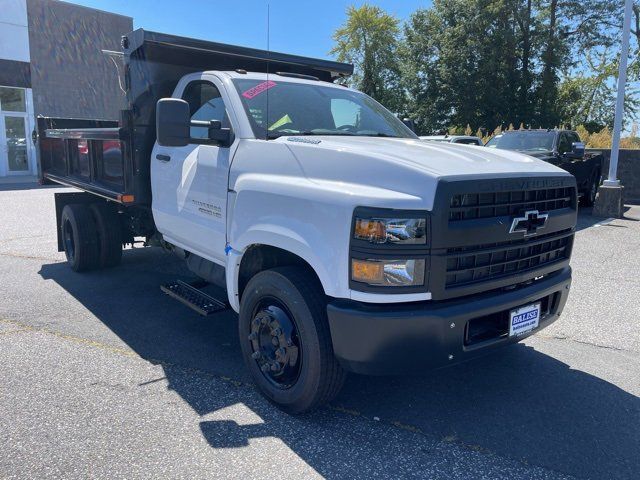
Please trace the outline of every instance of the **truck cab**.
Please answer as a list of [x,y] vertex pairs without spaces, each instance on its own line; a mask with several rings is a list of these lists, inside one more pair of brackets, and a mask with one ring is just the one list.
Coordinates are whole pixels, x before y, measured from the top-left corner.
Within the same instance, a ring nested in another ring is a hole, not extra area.
[[[576,223],[577,197],[575,178],[560,168],[520,153],[422,141],[395,116],[367,95],[335,83],[351,66],[138,31],[124,42],[128,91],[131,107],[117,124],[57,119],[39,119],[38,139],[44,179],[79,188],[82,193],[56,193],[59,249],[65,251],[71,267],[78,272],[117,265],[123,244],[144,236],[145,242],[179,255],[197,277],[226,289],[228,306],[238,313],[239,343],[248,369],[263,395],[286,412],[301,413],[326,403],[338,393],[348,372],[377,375],[413,372],[456,364],[519,341],[557,320],[567,300],[571,279],[570,259]],[[107,184],[102,177],[105,151],[110,151],[110,171],[114,171],[114,142],[118,142],[123,182]],[[76,171],[80,147],[87,152],[88,176]]]

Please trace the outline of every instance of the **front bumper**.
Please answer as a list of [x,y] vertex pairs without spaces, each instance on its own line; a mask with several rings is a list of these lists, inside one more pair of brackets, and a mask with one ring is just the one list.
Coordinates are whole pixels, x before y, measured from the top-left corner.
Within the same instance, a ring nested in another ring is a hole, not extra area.
[[[567,300],[571,282],[571,268],[567,267],[527,286],[512,290],[494,291],[468,297],[443,301],[431,301],[407,304],[367,304],[346,300],[335,300],[327,306],[328,316],[335,355],[346,370],[356,373],[374,375],[394,374],[418,372],[463,362],[490,352],[502,346],[517,342],[553,323],[559,316]],[[543,312],[538,328],[529,333],[516,337],[508,337],[503,328],[508,328],[508,311],[517,307],[543,300]]]

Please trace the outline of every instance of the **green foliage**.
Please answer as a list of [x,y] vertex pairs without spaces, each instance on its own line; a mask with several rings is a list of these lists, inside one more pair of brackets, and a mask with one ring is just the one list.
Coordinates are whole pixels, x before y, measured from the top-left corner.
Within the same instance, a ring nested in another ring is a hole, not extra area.
[[[620,28],[622,21],[622,0],[433,0],[432,6],[416,10],[401,27],[398,20],[378,7],[366,4],[348,9],[346,22],[333,34],[336,45],[332,51],[340,60],[354,63],[356,73],[349,83],[375,98],[393,111],[416,120],[417,132],[423,134],[439,131],[462,133],[480,129],[484,136],[493,129],[530,128],[583,125],[590,134],[599,133],[613,122]],[[640,7],[636,6],[630,67],[630,81],[640,80],[638,41],[640,37]],[[625,107],[628,118],[633,117],[640,108],[637,91],[628,88]]]
[[[601,130],[604,126],[613,127],[616,95],[616,84],[614,80],[617,75],[618,66],[616,61],[610,61],[608,51],[604,50],[597,53],[594,61],[591,55],[585,55],[585,63],[587,68],[579,72],[574,76],[565,78],[559,88],[559,113],[564,123],[571,125],[585,125],[593,133]],[[637,112],[640,105],[637,96],[637,89],[627,87],[625,98],[625,113],[627,118],[633,117]]]
[[390,110],[398,112],[402,106],[402,95],[399,87],[400,67],[398,60],[398,50],[400,29],[398,19],[386,13],[378,7],[365,4],[358,8],[351,5],[347,10],[347,21],[332,35],[336,45],[330,53],[336,55],[338,60],[354,64],[355,70],[354,75],[347,82],[362,91],[386,106]]

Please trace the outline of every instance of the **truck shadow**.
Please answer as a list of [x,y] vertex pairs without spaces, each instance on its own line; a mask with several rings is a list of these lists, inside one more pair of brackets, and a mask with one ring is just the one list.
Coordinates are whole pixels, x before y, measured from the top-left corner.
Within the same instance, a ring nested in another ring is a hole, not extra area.
[[[63,263],[44,264],[39,273],[43,279],[52,280],[62,287],[142,358],[163,366],[168,384],[194,411],[203,416],[237,403],[243,403],[264,421],[254,425],[241,425],[231,421],[204,420],[197,426],[212,448],[239,448],[260,437],[278,438],[322,476],[335,476],[335,465],[358,462],[353,474],[364,476],[379,473],[379,462],[367,462],[368,457],[382,458],[390,467],[401,460],[392,458],[393,436],[384,437],[381,430],[373,430],[357,445],[341,445],[341,435],[346,438],[353,428],[354,416],[381,419],[380,429],[396,424],[404,435],[415,435],[415,452],[406,452],[427,463],[433,462],[430,451],[418,447],[426,442],[437,445],[448,442],[471,452],[489,453],[575,476],[595,478],[636,478],[640,468],[640,399],[609,382],[581,371],[525,345],[518,345],[477,361],[415,377],[372,378],[352,375],[333,406],[352,413],[340,413],[330,408],[291,420],[254,394],[241,357],[237,336],[236,314],[229,311],[205,319],[160,292],[159,285],[179,278],[190,279],[178,260],[155,249],[137,249],[125,252],[122,266],[111,270],[81,275],[74,273]],[[200,373],[226,379],[228,384],[239,384],[231,402],[217,394],[199,377]],[[335,440],[335,448],[319,451],[313,437],[320,434]]]

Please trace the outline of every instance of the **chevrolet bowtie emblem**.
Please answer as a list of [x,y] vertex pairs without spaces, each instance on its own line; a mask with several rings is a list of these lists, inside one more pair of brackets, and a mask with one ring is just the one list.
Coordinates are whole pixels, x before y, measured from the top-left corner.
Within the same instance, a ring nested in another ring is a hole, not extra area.
[[535,210],[526,211],[522,217],[517,217],[513,219],[511,227],[509,231],[510,234],[523,232],[525,236],[535,235],[539,229],[544,228],[548,218],[548,214],[544,213],[542,214]]

